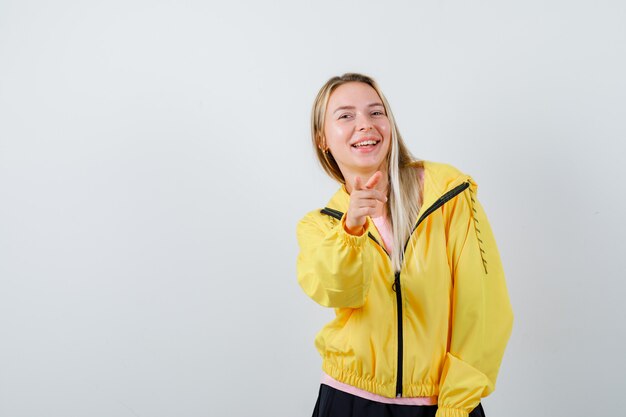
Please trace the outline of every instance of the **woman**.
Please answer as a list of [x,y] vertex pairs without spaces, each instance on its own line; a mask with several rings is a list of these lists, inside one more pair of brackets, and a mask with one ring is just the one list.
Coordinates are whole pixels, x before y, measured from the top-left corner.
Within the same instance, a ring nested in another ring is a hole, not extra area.
[[451,417],[484,416],[480,400],[493,391],[504,350],[510,335],[513,319],[501,263],[492,232],[482,207],[476,198],[477,185],[472,178],[448,164],[416,160],[407,149],[398,131],[388,103],[375,81],[365,75],[350,73],[329,79],[319,92],[312,109],[312,138],[318,158],[326,172],[342,185],[325,207],[307,213],[296,226],[300,251],[297,261],[298,280],[305,293],[322,306],[335,308],[336,317],[318,333],[315,344],[323,359],[323,376],[314,416],[424,416]]

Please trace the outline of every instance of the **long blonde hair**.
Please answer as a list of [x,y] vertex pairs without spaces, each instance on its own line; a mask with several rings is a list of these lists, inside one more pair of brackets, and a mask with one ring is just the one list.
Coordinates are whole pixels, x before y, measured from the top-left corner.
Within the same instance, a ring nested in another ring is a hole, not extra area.
[[407,148],[397,128],[390,106],[378,85],[371,77],[357,73],[346,73],[342,75],[330,78],[319,91],[313,104],[311,116],[311,131],[314,148],[318,159],[326,173],[339,182],[345,185],[345,179],[337,163],[330,152],[325,152],[324,122],[328,101],[332,93],[338,86],[350,82],[361,82],[369,85],[376,91],[382,102],[391,127],[391,140],[390,149],[387,155],[389,194],[387,206],[393,233],[393,250],[390,255],[394,271],[399,271],[402,265],[404,253],[404,246],[412,231],[422,204],[422,192],[423,188],[418,173],[418,168],[423,168],[422,162],[414,157]]

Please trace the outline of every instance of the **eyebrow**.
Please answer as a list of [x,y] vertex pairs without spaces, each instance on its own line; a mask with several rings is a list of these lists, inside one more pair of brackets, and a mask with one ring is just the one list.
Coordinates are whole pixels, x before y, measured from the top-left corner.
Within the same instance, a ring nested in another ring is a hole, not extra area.
[[[332,112],[335,113],[340,110],[350,109],[354,109],[356,107],[352,106],[342,106],[337,108]],[[384,107],[382,103],[378,102],[374,103],[371,103],[367,106],[370,107],[380,106]]]

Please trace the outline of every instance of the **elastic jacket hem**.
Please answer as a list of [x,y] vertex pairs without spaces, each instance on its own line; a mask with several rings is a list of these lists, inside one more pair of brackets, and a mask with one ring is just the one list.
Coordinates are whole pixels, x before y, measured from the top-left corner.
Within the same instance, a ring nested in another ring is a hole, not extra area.
[[[337,380],[360,389],[390,398],[395,398],[396,381],[393,379],[383,382],[365,378],[350,372],[347,370],[332,366],[327,361],[323,361],[322,368],[328,375]],[[439,392],[439,388],[437,384],[425,382],[419,383],[414,382],[405,384],[406,394],[407,397],[418,397],[425,396],[429,397],[438,396]]]

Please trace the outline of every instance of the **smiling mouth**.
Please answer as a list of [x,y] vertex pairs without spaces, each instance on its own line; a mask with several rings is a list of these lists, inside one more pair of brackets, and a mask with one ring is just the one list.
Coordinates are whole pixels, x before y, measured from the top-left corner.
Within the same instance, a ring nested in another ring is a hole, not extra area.
[[379,142],[380,144],[380,140],[368,140],[364,141],[351,145],[354,148],[358,148],[371,147],[376,146]]

